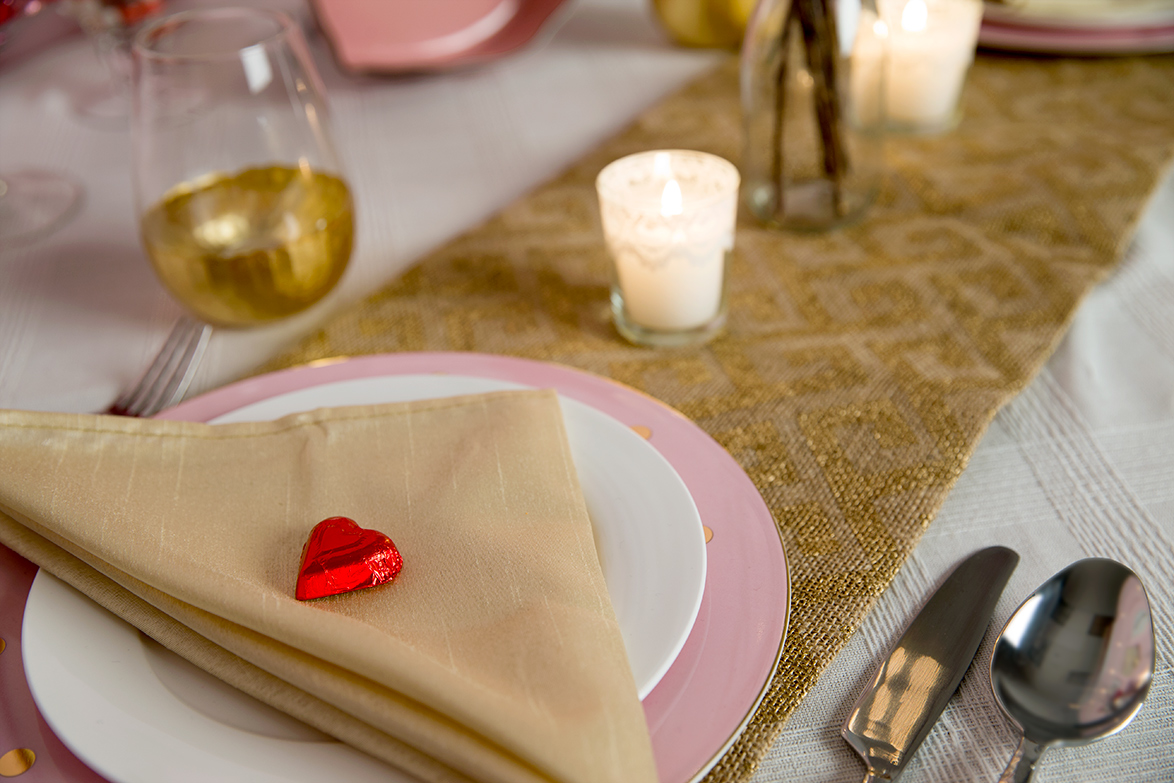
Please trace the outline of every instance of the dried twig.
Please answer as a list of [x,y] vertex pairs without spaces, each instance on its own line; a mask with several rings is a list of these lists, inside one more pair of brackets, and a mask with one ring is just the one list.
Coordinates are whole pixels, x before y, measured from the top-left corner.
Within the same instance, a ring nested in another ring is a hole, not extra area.
[[780,37],[780,54],[775,86],[775,109],[773,119],[771,170],[772,181],[777,184],[777,193],[775,207],[776,214],[783,216],[785,192],[784,183],[783,149],[787,64],[789,56],[790,33],[796,9],[795,3],[791,1],[788,5],[787,13],[782,25]]
[[837,76],[837,39],[833,10],[828,0],[793,0],[780,35],[783,54],[777,77],[775,140],[772,161],[772,175],[778,184],[778,211],[782,212],[784,185],[783,136],[787,47],[789,43],[792,19],[796,19],[802,32],[808,70],[813,82],[813,98],[823,154],[823,170],[831,184],[833,208],[837,216],[842,216],[846,209],[843,198],[842,181],[848,170],[847,152],[843,138]]

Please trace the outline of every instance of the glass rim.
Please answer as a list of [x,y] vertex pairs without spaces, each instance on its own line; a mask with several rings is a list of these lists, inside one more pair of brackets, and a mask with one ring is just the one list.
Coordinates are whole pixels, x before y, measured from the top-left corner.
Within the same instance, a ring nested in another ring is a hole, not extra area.
[[[297,25],[289,15],[279,10],[266,8],[238,6],[230,7],[196,8],[171,14],[152,20],[135,34],[132,47],[135,55],[155,61],[190,62],[238,59],[241,51],[257,46],[264,46],[284,39],[297,29]],[[194,54],[159,52],[149,40],[163,28],[198,21],[234,19],[269,19],[279,27],[273,33],[259,37],[251,43],[233,48]]]
[[688,207],[684,209],[684,213],[690,213],[710,206],[732,196],[737,197],[741,183],[741,174],[736,165],[724,157],[704,151],[678,148],[641,151],[624,156],[610,162],[600,171],[595,180],[596,191],[599,198],[632,209],[643,211],[644,205],[641,200],[632,198],[626,189],[614,186],[611,181],[618,171],[627,166],[635,164],[639,159],[652,158],[659,153],[665,153],[699,158],[713,161],[725,176],[731,177],[730,186],[701,199],[691,198]]

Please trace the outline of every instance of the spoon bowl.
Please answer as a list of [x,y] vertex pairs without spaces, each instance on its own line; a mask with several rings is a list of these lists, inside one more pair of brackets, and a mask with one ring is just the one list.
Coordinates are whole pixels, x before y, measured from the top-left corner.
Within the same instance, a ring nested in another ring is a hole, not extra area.
[[1020,743],[999,783],[1027,783],[1043,750],[1050,746],[1079,745],[1093,742],[1123,729],[1140,709],[1150,687],[1155,665],[1155,644],[1149,603],[1140,579],[1130,569],[1112,559],[1090,558],[1074,563],[1045,582],[1020,605],[999,635],[991,661],[991,686],[1000,708],[1023,731]]

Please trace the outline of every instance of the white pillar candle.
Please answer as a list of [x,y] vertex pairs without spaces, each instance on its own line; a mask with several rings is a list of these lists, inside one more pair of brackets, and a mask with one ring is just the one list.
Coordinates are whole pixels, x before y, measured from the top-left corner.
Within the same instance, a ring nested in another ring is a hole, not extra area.
[[720,157],[693,151],[671,150],[640,153],[613,162],[598,175],[597,184],[605,242],[615,267],[615,281],[623,307],[616,319],[655,333],[676,333],[703,329],[722,314],[726,253],[733,249],[739,175],[735,166]]
[[849,108],[851,118],[857,127],[863,129],[877,129],[887,122],[884,112],[884,66],[888,35],[888,27],[873,10],[865,9],[860,13],[850,60],[849,93],[851,98]]
[[852,91],[860,106],[858,116],[867,119],[867,109],[876,110],[876,72],[883,61],[883,103],[888,125],[897,129],[917,131],[943,130],[954,122],[965,76],[973,60],[982,14],[982,4],[977,0],[878,0],[879,18],[868,10],[862,13],[854,53]]

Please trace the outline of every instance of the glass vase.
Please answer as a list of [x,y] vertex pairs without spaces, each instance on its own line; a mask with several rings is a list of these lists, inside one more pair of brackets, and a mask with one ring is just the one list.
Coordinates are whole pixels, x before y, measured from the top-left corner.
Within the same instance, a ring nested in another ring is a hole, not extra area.
[[876,14],[875,0],[760,0],[750,21],[742,51],[741,85],[744,122],[743,181],[742,196],[747,209],[760,221],[774,227],[816,231],[834,228],[859,219],[876,196],[883,176],[885,123],[883,79],[888,29]]

